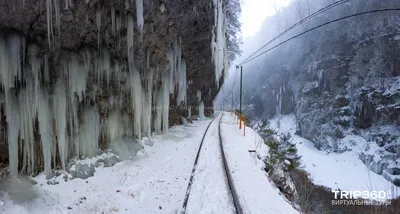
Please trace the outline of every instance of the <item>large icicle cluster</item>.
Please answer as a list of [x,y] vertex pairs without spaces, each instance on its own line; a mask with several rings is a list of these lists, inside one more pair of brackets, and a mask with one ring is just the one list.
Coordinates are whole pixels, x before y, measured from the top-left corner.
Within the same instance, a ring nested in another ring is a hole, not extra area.
[[[187,84],[186,79],[186,64],[182,56],[180,42],[176,41],[172,43],[166,56],[168,60],[164,70],[155,73],[156,69],[150,67],[150,57],[148,53],[146,63],[142,64],[136,60],[134,52],[133,27],[134,23],[132,18],[129,14],[127,21],[128,37],[128,55],[126,63],[114,61],[106,48],[102,47],[98,50],[83,49],[78,52],[62,51],[59,56],[58,62],[51,67],[54,71],[50,72],[49,59],[47,55],[40,55],[39,48],[32,44],[27,45],[24,38],[16,34],[0,35],[0,81],[5,98],[2,102],[7,124],[7,139],[9,147],[9,167],[12,176],[18,175],[18,169],[25,173],[36,173],[43,165],[46,176],[51,177],[52,169],[58,166],[65,170],[67,166],[69,158],[74,157],[78,158],[96,155],[99,150],[99,142],[103,139],[109,143],[124,137],[135,137],[140,139],[144,136],[150,136],[152,131],[160,133],[168,130],[169,124],[170,96],[172,95],[178,104],[186,103]],[[110,88],[118,88],[119,93],[126,93],[130,95],[130,100],[124,100],[121,94],[115,95],[109,94],[109,103],[112,107],[107,115],[100,115],[97,97]],[[126,110],[127,101],[131,106]],[[156,106],[155,112],[152,106]],[[111,82],[116,83],[111,86]]]
[[[136,32],[143,34],[144,21],[143,12],[143,0],[136,0],[136,21],[131,10],[124,14],[118,13],[113,6],[110,11],[104,11],[100,4],[96,4],[95,23],[97,29],[98,49],[83,49],[73,52],[62,49],[60,43],[61,9],[68,10],[74,7],[73,1],[49,0],[45,1],[49,53],[45,55],[36,45],[27,43],[24,37],[17,34],[0,34],[0,82],[5,99],[1,100],[7,124],[7,140],[9,151],[9,167],[12,177],[21,172],[31,174],[39,171],[43,167],[47,177],[51,176],[53,168],[59,167],[65,170],[69,159],[74,157],[79,158],[96,155],[99,151],[99,142],[113,143],[124,137],[140,139],[144,136],[150,136],[152,132],[161,133],[167,131],[169,127],[170,100],[174,100],[177,105],[187,105],[187,86],[186,63],[182,55],[181,41],[177,39],[171,43],[166,54],[167,64],[161,70],[150,66],[151,53],[148,49],[145,57],[136,56]],[[103,30],[109,28],[117,40],[119,49],[127,44],[127,61],[114,60],[102,40]],[[108,95],[107,111],[102,111],[102,101]],[[120,38],[121,30],[126,28],[126,43],[121,45],[125,40]],[[134,9],[133,1],[127,0],[125,3],[128,10]],[[216,32],[217,38],[221,37],[222,30]],[[146,59],[145,64],[137,59]],[[111,14],[108,20],[105,14]],[[221,45],[218,39],[215,45]]]
[[168,68],[169,72],[168,76],[169,78],[169,85],[170,93],[175,93],[176,90],[177,92],[176,101],[178,105],[182,103],[186,103],[187,80],[186,75],[186,63],[184,59],[182,57],[182,52],[180,42],[175,41],[170,47],[167,54],[167,58],[169,62],[170,67]]
[[226,27],[225,14],[223,6],[223,0],[214,0],[215,16],[214,21],[215,19],[214,31],[212,35],[212,60],[214,64],[216,83],[218,89],[219,87],[219,82],[224,70],[226,76],[229,69],[228,59],[227,55],[226,32]]
[[161,79],[161,87],[154,93],[154,97],[156,109],[156,116],[154,125],[156,133],[160,133],[164,131],[168,130],[168,123],[170,100],[170,94],[174,94],[178,106],[183,103],[186,104],[187,88],[186,66],[186,62],[182,57],[182,52],[180,42],[175,41],[173,44],[171,44],[168,50],[167,55],[168,64],[164,70]]

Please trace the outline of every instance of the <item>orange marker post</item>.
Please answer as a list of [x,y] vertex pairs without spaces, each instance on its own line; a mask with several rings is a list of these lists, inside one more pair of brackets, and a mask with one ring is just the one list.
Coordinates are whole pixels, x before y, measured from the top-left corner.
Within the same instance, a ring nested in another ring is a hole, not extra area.
[[244,116],[244,137],[246,133],[246,118]]
[[242,114],[240,114],[240,118],[239,129],[243,128],[242,127]]

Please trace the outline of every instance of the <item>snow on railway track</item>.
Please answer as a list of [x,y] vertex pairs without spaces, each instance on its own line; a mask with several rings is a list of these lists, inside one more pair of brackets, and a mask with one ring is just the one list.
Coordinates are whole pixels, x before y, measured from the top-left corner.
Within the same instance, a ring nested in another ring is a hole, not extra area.
[[193,169],[189,183],[187,192],[185,196],[185,200],[181,213],[242,213],[241,208],[238,202],[237,196],[229,171],[223,150],[220,132],[220,125],[223,115],[221,112],[210,123],[204,134],[202,141],[200,144],[196,160],[194,164]]

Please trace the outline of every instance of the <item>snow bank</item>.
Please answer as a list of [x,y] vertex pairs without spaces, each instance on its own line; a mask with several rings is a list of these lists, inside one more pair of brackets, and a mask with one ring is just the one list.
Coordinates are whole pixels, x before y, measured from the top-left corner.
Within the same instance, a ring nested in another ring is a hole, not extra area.
[[346,136],[337,144],[346,146],[347,151],[341,154],[333,153],[329,153],[325,151],[321,151],[315,148],[312,142],[297,135],[295,135],[296,127],[296,122],[295,115],[292,115],[276,117],[270,121],[270,127],[280,134],[289,132],[292,136],[293,141],[297,147],[299,155],[301,155],[303,167],[308,171],[315,184],[325,186],[334,189],[368,191],[392,191],[392,197],[396,197],[400,196],[400,188],[396,187],[382,176],[370,171],[359,158],[361,151],[369,151],[374,153],[374,148],[367,149],[367,147],[373,146],[373,144],[365,141],[362,137],[353,135]]
[[259,155],[264,157],[268,155],[268,148],[263,144],[263,140],[255,131],[248,127],[246,127],[246,136],[243,136],[243,129],[239,130],[238,125],[233,117],[226,112],[221,125],[222,136],[228,164],[230,168],[234,182],[244,213],[283,213],[287,214],[299,212],[293,208],[276,187],[273,186],[268,179],[266,172],[264,172],[264,164],[261,157],[257,157],[256,153],[251,153],[247,150],[256,150]]
[[[34,178],[37,183],[33,187],[39,195],[37,198],[19,205],[11,200],[8,194],[0,190],[1,199],[5,205],[0,206],[0,213],[17,214],[68,213],[122,213],[126,214],[137,213],[175,213],[182,205],[195,156],[203,133],[210,120],[195,121],[187,126],[176,126],[171,128],[169,132],[162,135],[152,137],[153,146],[147,146],[149,143],[143,143],[146,152],[129,160],[120,162],[111,167],[98,167],[93,177],[84,180],[79,178],[65,182],[62,175],[54,179],[60,184],[54,185],[48,185],[44,173]],[[95,163],[98,158],[87,158],[80,163]],[[147,137],[143,140],[150,141]]]

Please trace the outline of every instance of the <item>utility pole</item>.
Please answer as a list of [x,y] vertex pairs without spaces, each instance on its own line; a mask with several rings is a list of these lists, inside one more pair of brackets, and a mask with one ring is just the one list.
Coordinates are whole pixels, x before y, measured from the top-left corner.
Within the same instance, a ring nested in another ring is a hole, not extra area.
[[240,101],[240,106],[239,113],[242,114],[242,70],[243,70],[241,65],[240,76],[240,99],[239,103]]
[[239,110],[240,116],[239,114],[240,119],[240,123],[239,127],[241,130],[242,124],[242,69],[243,71],[242,67],[243,68],[241,65],[240,74],[240,102],[239,100],[240,104],[240,108]]

